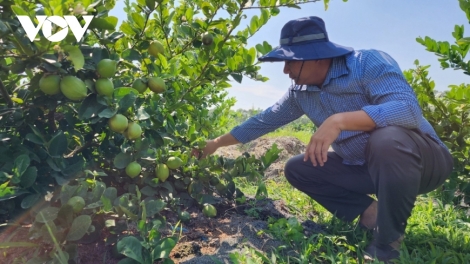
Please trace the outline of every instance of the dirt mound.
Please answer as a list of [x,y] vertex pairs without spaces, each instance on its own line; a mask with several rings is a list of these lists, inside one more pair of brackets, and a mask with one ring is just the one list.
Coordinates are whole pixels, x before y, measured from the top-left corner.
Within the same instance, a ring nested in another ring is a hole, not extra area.
[[265,172],[265,178],[269,179],[276,178],[283,174],[284,166],[285,162],[290,158],[296,155],[305,153],[306,145],[298,139],[294,137],[279,137],[275,138],[259,138],[245,144],[240,144],[219,148],[213,155],[220,155],[229,158],[237,158],[245,152],[252,154],[259,157],[266,153],[267,150],[271,148],[273,144],[276,144],[278,149],[282,150],[278,158]]

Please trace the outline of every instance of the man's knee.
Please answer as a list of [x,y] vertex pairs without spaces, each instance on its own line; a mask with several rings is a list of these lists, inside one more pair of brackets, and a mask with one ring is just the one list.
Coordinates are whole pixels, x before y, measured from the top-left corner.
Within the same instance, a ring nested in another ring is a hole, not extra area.
[[303,160],[303,159],[302,155],[298,155],[289,159],[286,163],[284,167],[284,172],[285,176],[290,183],[298,173],[299,166],[300,167],[301,167]]

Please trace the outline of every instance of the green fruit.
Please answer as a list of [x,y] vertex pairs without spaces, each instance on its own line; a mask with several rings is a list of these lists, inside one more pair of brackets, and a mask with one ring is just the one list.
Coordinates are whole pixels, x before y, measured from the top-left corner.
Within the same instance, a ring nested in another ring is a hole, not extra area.
[[183,163],[183,161],[178,157],[170,157],[167,162],[168,163],[166,163],[169,169],[176,169],[180,167]]
[[166,180],[169,176],[169,168],[164,164],[158,164],[155,169],[155,172],[156,176],[160,181],[165,182]]
[[158,54],[164,52],[164,48],[160,41],[155,41],[151,43],[148,49],[149,54],[155,57],[158,57]]
[[97,65],[97,71],[101,78],[110,78],[114,76],[116,72],[117,68],[117,62],[113,60],[109,59],[102,59]]
[[143,93],[147,90],[147,84],[141,79],[137,79],[133,82],[132,87],[132,88],[136,89],[138,92],[142,94]]
[[219,183],[215,185],[217,191],[222,192],[224,192],[226,188],[226,186],[222,183],[219,182]]
[[212,186],[215,186],[220,183],[220,181],[216,176],[212,176],[209,181]]
[[39,82],[39,86],[40,90],[49,95],[54,95],[60,93],[60,76],[58,75],[47,75],[49,76],[43,76],[40,80]]
[[141,126],[136,123],[132,122],[128,124],[126,132],[126,136],[129,140],[133,140],[141,137],[142,131]]
[[66,202],[71,206],[72,206],[74,212],[77,213],[81,212],[82,210],[85,206],[85,200],[80,196],[75,196],[71,198]]
[[98,94],[106,96],[112,96],[114,91],[114,85],[112,81],[110,79],[106,78],[99,78],[95,83],[95,87]]
[[64,96],[71,100],[76,101],[83,100],[87,95],[87,90],[86,86],[84,82],[78,78],[74,76],[67,76],[63,78],[62,79],[60,83],[60,89]]
[[127,175],[132,178],[134,178],[140,174],[141,170],[142,169],[140,164],[134,161],[128,164],[125,170]]
[[179,218],[182,222],[186,222],[190,220],[190,218],[191,218],[189,213],[186,211],[184,211],[179,214]]
[[122,133],[127,129],[128,125],[128,120],[124,115],[120,114],[116,114],[116,115],[110,118],[108,122],[109,128],[113,131],[118,133]]
[[166,90],[166,86],[165,83],[162,78],[156,77],[151,77],[148,81],[148,86],[150,89],[151,90],[156,93],[162,93]]
[[210,46],[213,42],[213,36],[209,33],[205,33],[202,38],[202,43],[207,46]]
[[203,214],[207,217],[215,217],[217,215],[217,211],[215,207],[214,206],[209,204],[205,204],[203,208]]

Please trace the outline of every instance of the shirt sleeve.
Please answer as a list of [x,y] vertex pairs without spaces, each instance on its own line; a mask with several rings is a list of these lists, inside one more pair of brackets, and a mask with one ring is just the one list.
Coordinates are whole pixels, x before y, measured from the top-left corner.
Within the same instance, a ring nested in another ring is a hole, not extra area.
[[233,128],[230,132],[239,142],[246,143],[274,130],[299,118],[304,114],[300,107],[298,105],[293,95],[294,92],[289,89],[286,93],[277,103],[258,114],[250,118],[240,125]]
[[368,95],[370,105],[362,107],[362,110],[366,112],[375,123],[377,127],[382,127],[394,125],[401,126],[407,128],[418,128],[419,122],[422,112],[414,92],[404,77],[397,63],[387,53],[376,51],[364,59],[363,75],[362,82]]

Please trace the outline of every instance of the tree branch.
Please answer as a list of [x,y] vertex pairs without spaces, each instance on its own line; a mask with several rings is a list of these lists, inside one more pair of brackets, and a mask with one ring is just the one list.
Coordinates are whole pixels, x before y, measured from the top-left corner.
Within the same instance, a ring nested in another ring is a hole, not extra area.
[[[181,102],[185,99],[186,95],[190,93],[192,90],[201,85],[201,81],[200,80],[203,76],[206,70],[212,61],[215,55],[213,54],[208,60],[206,64],[203,67],[200,74],[194,82],[195,84],[186,91],[181,98],[179,102]],[[230,29],[225,37],[221,42],[224,43],[228,40],[232,33],[235,28],[236,27],[234,27]],[[242,12],[243,9],[241,7],[238,12],[237,16],[241,16]]]
[[70,158],[86,149],[94,145],[99,145],[91,141],[87,141],[83,146],[75,148],[74,150],[65,156],[63,157],[66,158]]

